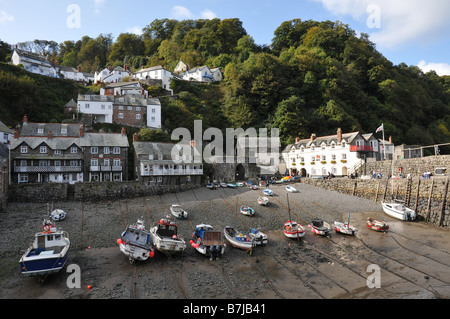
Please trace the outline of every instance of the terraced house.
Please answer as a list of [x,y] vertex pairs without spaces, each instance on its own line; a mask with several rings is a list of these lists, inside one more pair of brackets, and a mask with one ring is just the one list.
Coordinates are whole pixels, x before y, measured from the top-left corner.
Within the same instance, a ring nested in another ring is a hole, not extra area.
[[120,134],[108,133],[85,133],[83,124],[77,124],[29,123],[25,115],[21,131],[14,131],[14,137],[11,141],[11,183],[44,183],[51,182],[72,184],[78,182],[103,181],[121,181],[128,179],[127,168],[127,156],[129,144],[124,129]]

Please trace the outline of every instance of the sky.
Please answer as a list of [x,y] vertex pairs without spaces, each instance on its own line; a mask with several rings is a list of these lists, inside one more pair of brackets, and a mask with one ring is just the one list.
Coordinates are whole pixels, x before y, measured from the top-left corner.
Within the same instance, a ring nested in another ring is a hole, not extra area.
[[450,1],[446,0],[156,0],[135,0],[131,1],[111,0],[0,0],[0,39],[10,44],[38,39],[55,41],[59,43],[68,40],[76,41],[87,35],[94,38],[101,34],[112,34],[115,39],[120,33],[130,32],[140,34],[144,28],[154,20],[167,18],[179,20],[192,19],[237,18],[241,20],[246,31],[258,45],[270,44],[277,28],[282,22],[294,19],[324,21],[340,21],[347,25],[357,33],[367,33],[379,52],[396,65],[403,63],[420,67],[425,72],[435,70],[438,75],[450,75]]

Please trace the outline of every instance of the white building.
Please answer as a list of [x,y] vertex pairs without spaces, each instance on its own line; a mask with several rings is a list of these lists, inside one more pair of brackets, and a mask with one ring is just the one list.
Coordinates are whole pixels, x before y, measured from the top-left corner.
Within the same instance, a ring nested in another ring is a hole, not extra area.
[[135,79],[144,80],[148,79],[161,80],[162,82],[162,88],[169,91],[173,92],[170,87],[171,81],[174,76],[175,78],[175,75],[171,72],[165,68],[159,65],[159,66],[150,67],[148,68],[144,68],[134,73],[134,77]]
[[93,121],[100,123],[113,123],[113,110],[114,96],[100,95],[93,95],[88,94],[84,95],[78,95],[77,102],[77,111],[85,114],[89,114],[93,115]]
[[114,68],[113,67],[109,67],[104,69],[99,72],[96,71],[94,75],[94,83],[104,82],[105,83],[121,82],[126,77],[132,77],[132,73],[129,71],[128,66],[123,67],[119,66]]
[[370,159],[376,160],[380,157],[379,153],[381,148],[379,141],[373,134],[363,134],[356,132],[342,134],[341,129],[337,129],[337,135],[318,137],[313,133],[309,139],[297,139],[295,144],[288,145],[282,153],[283,158],[286,166],[286,170],[289,175],[296,175],[313,177],[316,176],[326,176],[330,173],[336,176],[347,176],[356,172],[364,164],[365,160]]
[[64,77],[64,79],[70,79],[76,81],[81,81],[87,83],[93,83],[94,81],[94,74],[86,72],[81,72],[81,68],[79,67],[76,69],[72,67],[65,66],[61,66],[60,68],[60,72]]
[[222,73],[219,68],[209,69],[210,68],[206,66],[202,66],[200,67],[196,67],[184,72],[182,78],[187,81],[210,82],[217,81],[221,81],[222,79]]
[[136,94],[140,94],[145,97],[148,97],[148,91],[144,89],[141,85],[139,81],[133,81],[129,82],[123,82],[111,83],[107,85],[102,84],[100,91],[100,95],[111,95],[115,96],[117,95]]
[[15,65],[23,65],[24,69],[29,72],[46,76],[58,78],[58,69],[55,65],[51,63],[45,55],[39,55],[39,54],[18,49],[16,45],[11,56],[11,63]]
[[4,144],[7,147],[9,147],[9,143],[14,134],[14,131],[6,126],[3,122],[0,121],[0,143]]

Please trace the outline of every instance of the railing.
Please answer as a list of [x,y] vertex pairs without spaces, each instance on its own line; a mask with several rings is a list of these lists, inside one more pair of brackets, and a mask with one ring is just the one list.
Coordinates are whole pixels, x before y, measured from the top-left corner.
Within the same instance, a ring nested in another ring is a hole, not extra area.
[[357,152],[355,151],[362,152],[369,152],[373,151],[373,147],[371,146],[360,146],[356,145],[354,146],[350,146],[350,151],[353,152]]
[[81,172],[82,170],[81,166],[15,166],[14,168],[14,172],[17,173],[45,173],[64,172]]
[[173,176],[182,175],[202,175],[203,173],[203,169],[175,169],[151,170],[147,170],[143,169],[142,171],[141,169],[141,175],[144,176],[166,176],[175,175]]
[[91,172],[106,171],[122,171],[122,165],[116,165],[114,166],[90,166],[90,170]]

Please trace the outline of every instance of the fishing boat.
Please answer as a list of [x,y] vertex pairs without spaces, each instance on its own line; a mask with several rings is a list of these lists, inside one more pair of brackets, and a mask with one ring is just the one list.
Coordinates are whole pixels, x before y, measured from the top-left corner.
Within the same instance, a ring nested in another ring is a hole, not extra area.
[[191,246],[195,249],[202,254],[210,257],[210,259],[215,259],[223,256],[225,251],[226,245],[223,241],[222,237],[222,233],[217,231],[213,231],[213,226],[206,224],[198,224],[195,228],[190,241]]
[[262,191],[264,195],[269,196],[273,196],[273,190],[269,188],[266,188]]
[[44,220],[43,225],[43,231],[35,233],[34,241],[22,256],[19,261],[21,273],[26,276],[36,276],[45,275],[58,272],[63,268],[67,260],[70,246],[70,242],[68,233],[59,228],[57,229],[52,224],[50,220]]
[[320,219],[313,219],[311,223],[307,226],[310,227],[312,232],[322,236],[327,236],[331,234],[332,230],[330,224]]
[[291,193],[295,193],[299,191],[295,188],[289,185],[287,187],[286,185],[286,189],[285,187],[286,191],[287,191]]
[[54,221],[60,221],[66,218],[66,212],[64,210],[60,209],[54,209],[50,214],[50,218]]
[[291,238],[299,238],[304,236],[305,232],[305,231],[304,227],[300,224],[298,222],[289,220],[283,226],[283,231],[286,237]]
[[266,245],[268,242],[268,238],[267,234],[258,229],[254,228],[253,228],[249,230],[248,235],[252,241],[256,243],[257,246]]
[[370,229],[381,232],[385,232],[389,229],[389,225],[385,222],[383,221],[379,221],[375,220],[370,217],[368,219],[367,217],[366,224],[369,229]]
[[227,187],[227,183],[224,182],[220,182],[220,187],[227,188],[228,186]]
[[177,204],[173,204],[172,206],[171,204],[170,210],[173,216],[179,219],[187,219],[188,215],[188,214],[181,206]]
[[208,183],[207,182],[206,187],[212,190],[216,189],[216,186],[212,183]]
[[251,186],[252,191],[253,190],[257,190],[258,189],[258,185],[255,184]]
[[259,196],[257,200],[258,204],[263,206],[267,206],[269,204],[269,200],[268,198],[263,196]]
[[255,210],[249,206],[245,205],[242,205],[240,208],[240,212],[245,215],[249,216],[253,216],[255,214]]
[[230,243],[232,246],[246,251],[250,251],[252,248],[256,246],[256,244],[249,236],[244,234],[240,232],[234,228],[227,225],[224,229],[224,233],[225,237]]
[[403,203],[394,201],[393,203],[382,203],[382,207],[385,213],[390,216],[397,219],[404,221],[410,221],[415,220],[416,216],[416,215],[415,211],[405,206]]
[[227,187],[230,188],[237,188],[237,185],[232,183],[227,183]]
[[334,229],[335,231],[340,233],[349,235],[353,235],[353,236],[357,234],[358,230],[357,228],[351,225],[350,224],[350,214],[348,214],[348,218],[346,222],[342,223],[342,222],[335,221],[334,224]]
[[150,234],[154,247],[160,251],[166,254],[171,254],[180,253],[184,251],[186,247],[186,243],[183,238],[179,237],[177,231],[179,226],[173,222],[170,218],[170,214],[164,218],[160,219],[156,225],[150,229]]
[[154,249],[151,242],[150,233],[145,230],[144,221],[143,219],[138,219],[135,225],[129,225],[125,231],[121,234],[121,238],[117,239],[117,244],[119,245],[119,249],[129,258],[130,263],[134,263],[136,261],[143,261],[154,256]]
[[245,186],[245,183],[243,182],[238,182],[235,184],[239,187]]

